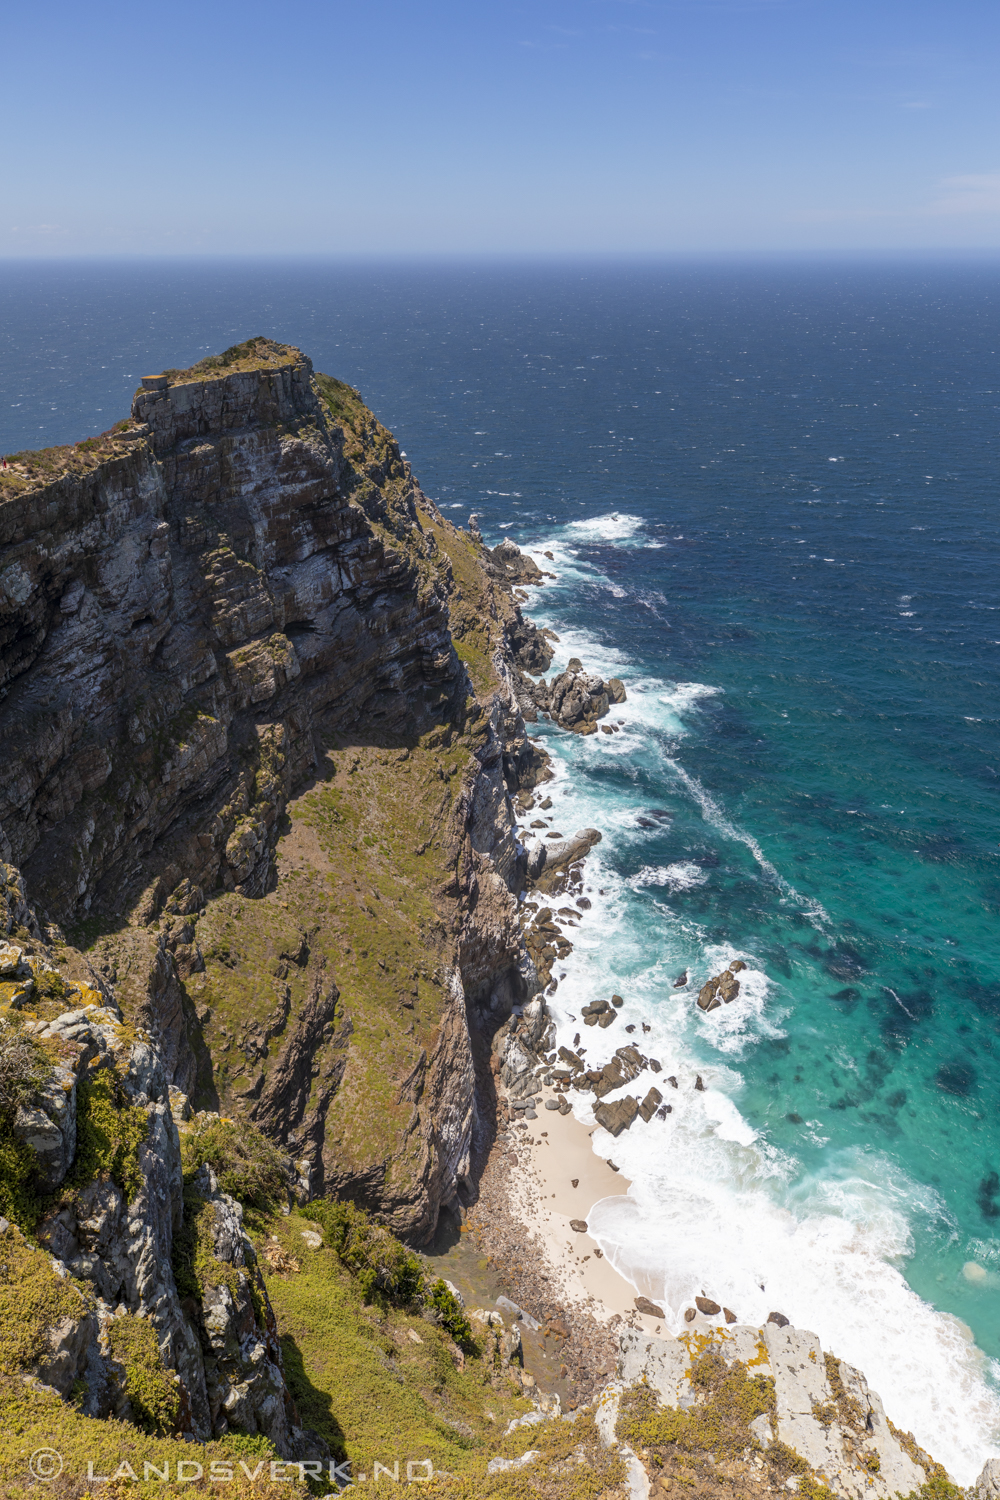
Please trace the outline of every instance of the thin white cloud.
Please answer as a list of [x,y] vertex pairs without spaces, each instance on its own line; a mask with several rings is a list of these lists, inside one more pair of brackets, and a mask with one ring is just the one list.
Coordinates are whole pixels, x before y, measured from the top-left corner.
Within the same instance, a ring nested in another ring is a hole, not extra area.
[[991,173],[967,174],[943,179],[939,185],[939,196],[918,207],[890,209],[862,208],[818,208],[795,210],[788,215],[788,222],[817,224],[856,221],[892,220],[966,216],[984,214],[1000,214],[1000,171]]
[[945,179],[942,186],[945,190],[944,194],[929,205],[925,212],[934,216],[949,216],[988,213],[1000,213],[1000,172],[978,174],[968,174]]

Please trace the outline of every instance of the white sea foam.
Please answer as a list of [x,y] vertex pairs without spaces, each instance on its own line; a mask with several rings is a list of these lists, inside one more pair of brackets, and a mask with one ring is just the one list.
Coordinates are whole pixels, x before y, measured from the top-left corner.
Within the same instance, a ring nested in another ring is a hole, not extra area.
[[571,538],[578,541],[604,541],[615,542],[626,541],[634,537],[643,524],[643,517],[613,512],[601,516],[568,523],[565,529]]
[[[643,1022],[642,1050],[663,1063],[657,1082],[672,1113],[615,1139],[595,1128],[594,1148],[614,1160],[633,1184],[630,1194],[588,1207],[587,1219],[609,1260],[643,1292],[664,1305],[671,1328],[683,1328],[683,1310],[702,1289],[753,1322],[776,1310],[819,1335],[824,1345],[863,1369],[896,1424],[911,1431],[964,1484],[974,1479],[1000,1431],[1000,1405],[989,1373],[999,1376],[959,1320],[932,1308],[908,1286],[900,1269],[912,1248],[911,1219],[944,1214],[944,1204],[878,1152],[826,1151],[813,1175],[749,1124],[740,1110],[740,1060],[764,1038],[781,1037],[788,1003],[751,952],[715,941],[687,909],[686,895],[710,884],[713,874],[690,860],[645,864],[631,877],[617,871],[641,838],[657,836],[636,823],[647,807],[651,746],[667,741],[674,747],[656,766],[668,790],[656,794],[668,807],[678,800],[696,808],[719,838],[744,845],[777,895],[821,925],[829,920],[820,905],[793,887],[754,838],[683,764],[684,743],[716,688],[640,675],[623,652],[566,622],[573,589],[603,580],[574,556],[573,540],[601,538],[628,544],[639,518],[620,517],[611,536],[607,517],[566,527],[533,555],[560,579],[536,591],[530,613],[561,636],[553,672],[575,654],[592,670],[625,679],[629,697],[610,717],[625,721],[620,733],[580,738],[539,726],[557,774],[547,787],[555,827],[596,826],[605,834],[585,864],[584,886],[593,908],[583,916],[552,1003],[561,1043],[571,1044],[578,1030],[589,1062],[601,1064],[625,1038],[580,1025],[581,1006],[616,990],[626,995],[629,1023]],[[735,958],[744,960],[738,999],[706,1015],[695,1005],[699,988]],[[969,1262],[1000,1276],[1000,1242],[978,1240],[967,1247]],[[619,767],[618,791],[573,772],[612,756]],[[573,1107],[592,1129],[596,1124],[587,1100],[578,1098]],[[826,1139],[806,1120],[802,1128],[820,1149]]]
[[701,809],[706,820],[727,837],[743,844],[749,849],[761,869],[782,891],[786,898],[801,906],[807,916],[828,924],[830,918],[820,903],[813,898],[802,895],[781,875],[772,862],[767,859],[757,840],[747,831],[739,828],[730,821],[717,802],[695,776],[690,776],[676,760],[672,765],[675,774],[682,780]]
[[627,884],[634,890],[652,886],[663,887],[673,892],[685,890],[704,884],[707,878],[706,874],[698,865],[687,862],[679,862],[666,866],[647,866],[628,880]]

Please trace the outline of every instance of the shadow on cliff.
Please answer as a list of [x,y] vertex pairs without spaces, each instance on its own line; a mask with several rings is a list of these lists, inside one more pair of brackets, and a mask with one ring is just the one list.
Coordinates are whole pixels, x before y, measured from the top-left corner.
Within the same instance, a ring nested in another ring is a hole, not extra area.
[[333,1413],[330,1395],[313,1385],[306,1370],[302,1353],[294,1337],[286,1333],[280,1340],[286,1383],[295,1403],[304,1427],[312,1429],[327,1442],[336,1460],[341,1463],[346,1457],[345,1434]]

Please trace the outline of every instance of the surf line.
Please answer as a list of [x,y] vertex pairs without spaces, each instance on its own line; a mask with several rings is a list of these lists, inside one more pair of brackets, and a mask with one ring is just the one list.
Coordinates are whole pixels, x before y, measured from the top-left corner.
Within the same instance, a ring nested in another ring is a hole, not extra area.
[[756,839],[748,833],[736,827],[726,816],[714,799],[695,777],[690,776],[676,760],[666,756],[666,762],[700,807],[706,820],[734,841],[743,843],[750,851],[762,871],[783,893],[786,897],[801,906],[806,916],[831,925],[831,918],[819,902],[798,892],[766,857]]
[[904,1011],[908,1017],[916,1022],[917,1018],[913,1014],[905,1005],[895,991],[891,987],[883,985],[882,988],[892,996],[896,1002]]

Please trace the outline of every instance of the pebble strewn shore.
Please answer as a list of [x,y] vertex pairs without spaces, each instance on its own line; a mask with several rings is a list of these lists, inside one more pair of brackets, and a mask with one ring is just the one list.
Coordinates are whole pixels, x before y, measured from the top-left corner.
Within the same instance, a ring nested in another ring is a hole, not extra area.
[[511,1175],[517,1170],[517,1154],[506,1134],[497,1141],[481,1180],[479,1200],[466,1222],[511,1299],[551,1331],[547,1342],[559,1356],[568,1373],[556,1386],[565,1410],[591,1400],[615,1372],[620,1328],[630,1321],[616,1314],[607,1322],[567,1300],[557,1274],[531,1233],[510,1208]]

